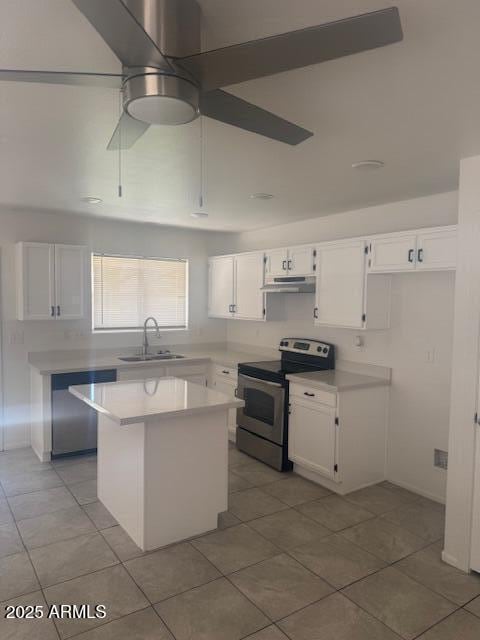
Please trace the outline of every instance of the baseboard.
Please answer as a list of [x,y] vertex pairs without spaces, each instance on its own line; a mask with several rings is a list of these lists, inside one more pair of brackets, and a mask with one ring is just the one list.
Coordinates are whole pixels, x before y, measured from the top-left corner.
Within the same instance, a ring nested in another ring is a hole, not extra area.
[[438,503],[445,505],[446,500],[444,496],[439,496],[423,490],[413,485],[391,478],[390,479],[387,474],[387,481],[400,487],[422,496]]

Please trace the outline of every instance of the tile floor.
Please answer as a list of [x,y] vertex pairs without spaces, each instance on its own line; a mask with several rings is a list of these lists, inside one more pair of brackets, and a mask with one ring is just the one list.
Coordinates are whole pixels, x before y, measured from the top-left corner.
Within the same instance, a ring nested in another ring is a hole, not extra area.
[[[56,640],[74,637],[80,640],[291,640],[414,640],[478,640],[480,636],[480,576],[464,574],[442,563],[440,558],[444,521],[443,507],[386,482],[342,498],[295,475],[278,473],[231,447],[230,452],[230,510],[220,516],[218,531],[144,555],[96,499],[96,461],[94,457],[41,464],[29,449],[0,453],[0,636],[9,640]],[[107,619],[10,621],[3,617],[7,604],[46,606],[57,603],[106,604]]]

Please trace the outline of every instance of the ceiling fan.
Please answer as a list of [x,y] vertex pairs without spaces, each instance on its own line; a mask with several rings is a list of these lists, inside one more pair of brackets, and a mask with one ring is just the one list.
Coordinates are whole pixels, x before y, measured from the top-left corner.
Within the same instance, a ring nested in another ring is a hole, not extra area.
[[200,51],[201,10],[196,0],[71,0],[98,32],[123,64],[122,74],[26,70],[0,70],[0,80],[121,88],[123,101],[123,113],[108,145],[109,150],[130,148],[151,124],[177,125],[187,123],[201,115],[295,146],[314,134],[310,131],[222,90],[222,87],[334,59],[398,42],[404,38],[397,6],[341,20],[227,47],[204,52]]

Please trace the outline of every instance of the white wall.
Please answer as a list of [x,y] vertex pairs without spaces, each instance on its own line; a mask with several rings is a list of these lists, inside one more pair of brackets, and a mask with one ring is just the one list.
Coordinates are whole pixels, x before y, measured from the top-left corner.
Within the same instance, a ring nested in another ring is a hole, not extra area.
[[98,251],[142,255],[189,258],[190,264],[190,325],[188,331],[165,332],[160,343],[221,342],[227,337],[225,321],[207,319],[207,279],[206,258],[212,251],[212,242],[218,249],[226,242],[228,235],[143,224],[117,222],[63,214],[11,211],[4,209],[0,211],[1,297],[4,386],[4,448],[23,446],[29,442],[29,370],[26,357],[29,351],[56,349],[95,348],[141,345],[141,337],[139,333],[91,335],[90,309],[83,321],[61,321],[20,322],[15,319],[16,297],[14,258],[14,246],[17,241],[55,242],[87,245],[91,251]]
[[[296,336],[326,339],[336,344],[340,358],[392,367],[393,374],[389,416],[389,441],[388,478],[438,500],[445,500],[446,473],[433,467],[433,448],[447,449],[453,315],[454,273],[431,273],[399,274],[392,277],[392,317],[390,330],[366,332],[363,351],[354,347],[354,337],[358,332],[341,329],[314,328],[312,318],[313,294],[282,295],[282,300],[275,299],[276,315],[266,324],[241,321],[228,321],[227,340],[275,347],[281,337]],[[448,193],[419,199],[380,206],[236,235],[231,249],[237,251],[335,239],[367,234],[457,223],[457,193]],[[435,354],[433,362],[427,364],[427,351]]]
[[[462,160],[460,166],[460,184],[458,240],[460,249],[457,270],[457,283],[455,299],[454,352],[452,367],[452,385],[450,423],[450,443],[445,542],[443,557],[446,561],[467,572],[471,567],[480,572],[480,460],[480,430],[474,423],[474,415],[479,409],[478,398],[480,299],[480,155]],[[474,473],[479,493],[474,495]],[[474,524],[474,534],[472,539],[472,520]],[[475,516],[471,513],[474,504]],[[475,446],[478,456],[475,460]]]

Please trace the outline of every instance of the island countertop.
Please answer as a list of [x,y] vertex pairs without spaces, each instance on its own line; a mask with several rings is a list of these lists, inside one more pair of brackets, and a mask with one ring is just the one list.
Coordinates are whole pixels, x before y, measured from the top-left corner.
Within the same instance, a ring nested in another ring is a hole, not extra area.
[[201,385],[177,378],[169,377],[149,380],[117,382],[72,386],[68,389],[72,394],[99,412],[109,417],[120,425],[125,425],[143,422],[153,418],[168,418],[179,415],[188,415],[201,414],[222,409],[229,409],[243,406],[243,400],[231,398],[224,394]]

